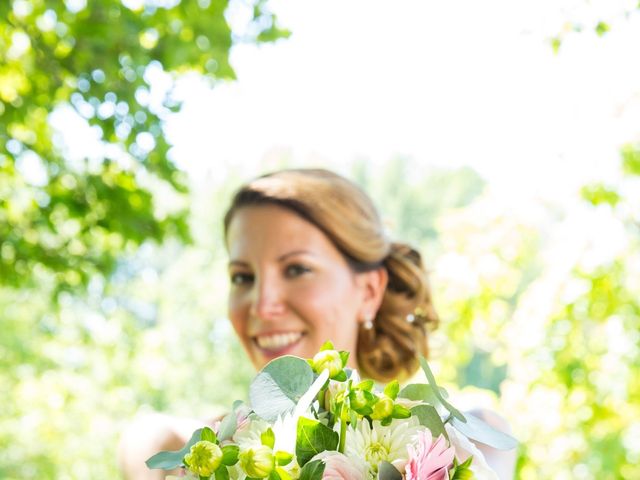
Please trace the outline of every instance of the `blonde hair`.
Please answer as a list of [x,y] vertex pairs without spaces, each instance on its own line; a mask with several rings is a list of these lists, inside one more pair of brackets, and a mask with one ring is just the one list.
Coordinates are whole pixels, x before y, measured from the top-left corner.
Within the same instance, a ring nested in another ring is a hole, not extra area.
[[224,218],[225,237],[234,214],[241,207],[253,205],[274,204],[291,210],[323,231],[345,258],[354,271],[362,272],[384,267],[387,271],[389,280],[381,304],[370,329],[361,326],[358,334],[357,357],[358,367],[362,374],[379,381],[387,381],[393,378],[402,378],[413,374],[419,366],[418,357],[428,355],[427,333],[438,324],[438,318],[433,306],[426,272],[419,253],[408,245],[390,242],[386,237],[379,215],[370,198],[354,183],[332,172],[321,169],[291,169],[279,171],[259,177],[240,188],[236,193]]

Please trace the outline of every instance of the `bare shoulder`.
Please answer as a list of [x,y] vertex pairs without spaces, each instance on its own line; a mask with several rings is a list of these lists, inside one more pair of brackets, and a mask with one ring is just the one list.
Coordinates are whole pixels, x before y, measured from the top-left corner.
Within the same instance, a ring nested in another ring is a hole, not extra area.
[[145,462],[149,457],[162,450],[176,450],[181,448],[188,440],[194,430],[202,426],[203,422],[192,419],[174,417],[157,413],[140,414],[123,430],[118,447],[118,465],[125,479],[148,480],[162,480],[168,472],[148,469]]
[[[478,448],[483,454],[488,463],[496,472],[500,480],[512,480],[514,477],[517,453],[515,449],[506,451],[493,448],[478,442],[474,442]],[[495,411],[485,408],[479,408],[468,411],[473,415],[479,418],[497,430],[512,435],[512,430],[509,422]]]

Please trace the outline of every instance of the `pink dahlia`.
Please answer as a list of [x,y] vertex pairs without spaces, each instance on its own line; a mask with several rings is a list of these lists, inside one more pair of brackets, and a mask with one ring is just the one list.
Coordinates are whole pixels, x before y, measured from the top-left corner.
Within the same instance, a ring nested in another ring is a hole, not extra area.
[[447,442],[443,435],[434,440],[430,431],[425,429],[418,432],[417,437],[417,446],[411,445],[408,446],[409,459],[405,468],[406,476],[406,480],[444,480],[448,479],[448,470],[452,463],[454,458],[454,447],[447,447]]

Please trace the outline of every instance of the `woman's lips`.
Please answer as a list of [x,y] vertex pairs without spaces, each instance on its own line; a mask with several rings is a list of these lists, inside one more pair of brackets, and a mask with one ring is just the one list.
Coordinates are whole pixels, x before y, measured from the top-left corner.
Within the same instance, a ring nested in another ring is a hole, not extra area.
[[274,358],[289,353],[298,343],[304,334],[301,332],[278,332],[258,335],[253,338],[254,343],[265,357],[270,358]]

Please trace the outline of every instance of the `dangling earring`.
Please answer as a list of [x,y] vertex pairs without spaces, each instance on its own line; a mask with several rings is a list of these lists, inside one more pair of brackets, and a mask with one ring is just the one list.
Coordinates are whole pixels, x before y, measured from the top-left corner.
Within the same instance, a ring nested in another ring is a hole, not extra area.
[[373,328],[373,317],[374,316],[369,313],[368,313],[364,315],[363,329],[368,330],[372,330]]

